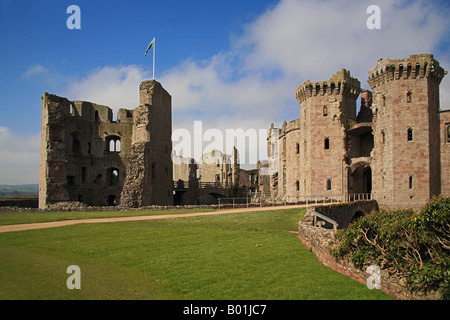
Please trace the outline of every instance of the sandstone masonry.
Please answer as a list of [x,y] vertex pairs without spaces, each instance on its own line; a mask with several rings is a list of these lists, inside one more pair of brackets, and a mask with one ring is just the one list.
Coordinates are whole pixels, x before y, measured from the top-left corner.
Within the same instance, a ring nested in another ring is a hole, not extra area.
[[[403,59],[379,59],[376,67],[370,70],[368,81],[373,91],[361,89],[360,82],[344,68],[326,81],[307,81],[297,88],[296,96],[300,106],[300,117],[289,122],[284,122],[281,128],[271,126],[268,141],[271,193],[290,202],[303,201],[309,196],[335,197],[340,198],[353,194],[370,194],[383,209],[413,208],[418,211],[434,194],[450,195],[450,111],[440,111],[439,100],[439,84],[447,73],[430,54],[415,54]],[[361,98],[361,107],[357,114],[357,98]]]
[[172,128],[171,117],[171,97],[158,82],[153,80],[141,82],[139,90],[140,96],[140,106],[133,110],[119,109],[117,120],[113,120],[112,110],[105,106],[83,101],[72,101],[45,92],[42,98],[42,113],[39,193],[39,208],[46,208],[50,205],[61,202],[76,201],[92,206],[110,206],[119,205],[127,207],[136,207],[152,205],[171,205],[173,200],[172,165],[171,154],[172,150],[171,135]]

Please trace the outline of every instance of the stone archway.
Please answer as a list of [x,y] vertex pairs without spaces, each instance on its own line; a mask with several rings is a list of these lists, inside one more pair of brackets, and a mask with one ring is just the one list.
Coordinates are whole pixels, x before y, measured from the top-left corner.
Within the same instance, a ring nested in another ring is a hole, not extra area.
[[360,161],[350,166],[348,173],[348,194],[370,194],[372,191],[372,170],[368,161]]

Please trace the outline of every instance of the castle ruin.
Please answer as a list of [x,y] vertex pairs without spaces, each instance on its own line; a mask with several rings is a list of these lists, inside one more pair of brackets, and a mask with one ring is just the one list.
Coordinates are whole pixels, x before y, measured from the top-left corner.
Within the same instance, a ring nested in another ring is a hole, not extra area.
[[157,81],[142,81],[139,89],[140,105],[133,110],[119,109],[117,116],[117,120],[113,120],[113,111],[108,107],[85,101],[72,101],[45,92],[42,99],[41,149],[40,160],[39,193],[39,208],[45,208],[57,202],[78,201],[94,206],[120,205],[126,207],[138,207],[152,205],[168,205],[173,203],[172,163],[171,155],[172,151],[172,125],[171,96]]
[[[89,102],[73,101],[47,93],[43,94],[39,191],[39,208],[45,208],[57,202],[78,201],[94,206],[142,207],[152,205],[169,205],[197,201],[194,196],[182,198],[186,185],[199,182],[219,184],[222,188],[245,187],[250,191],[270,191],[272,197],[277,197],[287,202],[300,202],[315,196],[345,200],[348,195],[363,194],[377,201],[381,209],[420,208],[434,195],[450,195],[450,110],[440,111],[439,85],[447,73],[430,54],[416,54],[404,59],[379,59],[377,65],[369,71],[368,83],[373,91],[362,89],[360,81],[343,68],[326,81],[306,81],[297,88],[296,97],[300,106],[299,118],[283,123],[281,128],[270,127],[268,139],[268,164],[259,163],[255,171],[240,170],[236,152],[229,156],[216,151],[203,155],[210,159],[197,164],[191,159],[172,158],[172,125],[171,96],[158,82],[151,80],[140,83],[140,105],[133,110],[120,109],[115,121],[110,108]],[[358,98],[360,98],[360,107],[357,113]]]

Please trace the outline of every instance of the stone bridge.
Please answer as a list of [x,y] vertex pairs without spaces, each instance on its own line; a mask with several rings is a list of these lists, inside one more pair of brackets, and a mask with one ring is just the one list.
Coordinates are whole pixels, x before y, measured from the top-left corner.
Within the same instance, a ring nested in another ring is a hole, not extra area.
[[219,198],[229,198],[234,196],[234,190],[232,187],[220,182],[209,182],[187,181],[178,180],[180,181],[174,181],[174,205],[204,205],[217,204]]
[[[360,217],[370,213],[373,211],[378,211],[379,208],[376,200],[363,200],[359,201],[338,204],[322,205],[311,208],[317,212],[335,221],[338,225],[338,229],[346,228],[350,223]],[[329,223],[325,222],[324,228],[330,228],[333,226]]]

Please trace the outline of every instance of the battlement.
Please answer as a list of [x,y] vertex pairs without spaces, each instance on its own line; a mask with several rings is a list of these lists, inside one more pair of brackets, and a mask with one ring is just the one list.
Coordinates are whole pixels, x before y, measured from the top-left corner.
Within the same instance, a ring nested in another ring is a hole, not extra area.
[[288,122],[284,121],[281,129],[279,135],[280,133],[280,137],[282,137],[287,134],[291,132],[291,131],[300,130],[300,125],[301,127],[300,120],[301,119],[295,119]]
[[350,96],[356,98],[359,94],[361,90],[359,80],[350,75],[350,71],[343,69],[332,76],[328,81],[324,81],[312,82],[309,80],[305,81],[302,85],[297,88],[296,92],[296,96],[299,103],[303,102],[307,99],[311,97],[329,95],[343,95]]
[[432,54],[412,54],[409,58],[399,59],[391,59],[387,58],[378,60],[377,66],[373,68],[369,71],[369,77],[368,81],[371,87],[374,88],[389,81],[412,79],[420,79],[427,78],[439,84],[447,73],[439,64],[439,62],[435,60]]

